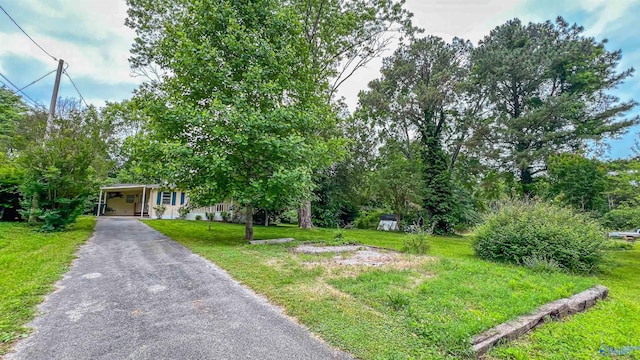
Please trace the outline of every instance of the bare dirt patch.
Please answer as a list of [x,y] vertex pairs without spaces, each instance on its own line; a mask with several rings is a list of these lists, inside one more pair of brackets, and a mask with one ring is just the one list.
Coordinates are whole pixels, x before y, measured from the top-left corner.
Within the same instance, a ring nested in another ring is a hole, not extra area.
[[373,247],[357,245],[331,246],[318,246],[302,245],[295,248],[293,251],[299,253],[311,254],[336,253],[335,257],[321,259],[314,261],[305,261],[304,264],[311,267],[321,265],[326,267],[341,266],[353,266],[376,267],[399,269],[406,269],[413,268],[427,261],[433,260],[433,258],[424,256],[420,257],[398,253],[398,252]]
[[371,247],[360,245],[352,245],[330,246],[321,246],[305,245],[301,245],[295,248],[294,247],[294,252],[305,253],[310,254],[325,253],[332,252],[336,253],[343,252],[347,252],[372,249]]

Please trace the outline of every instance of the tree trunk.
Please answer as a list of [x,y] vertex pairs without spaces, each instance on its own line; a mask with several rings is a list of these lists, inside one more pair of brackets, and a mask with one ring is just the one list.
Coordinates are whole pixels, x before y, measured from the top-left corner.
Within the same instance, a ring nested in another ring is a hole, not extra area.
[[265,227],[268,227],[269,225],[268,211],[266,209],[265,211],[265,224],[264,222]]
[[298,222],[299,228],[305,229],[309,229],[313,228],[311,217],[311,203],[310,201],[306,201],[299,207],[298,212]]
[[520,178],[523,195],[524,198],[530,198],[534,196],[534,191],[533,176],[531,172],[531,169],[527,167],[528,168],[521,169]]
[[254,236],[253,225],[253,209],[252,205],[247,205],[246,208],[245,230],[245,240],[249,240],[249,241],[253,240]]
[[30,223],[28,224],[33,224],[37,223],[37,218],[35,213],[38,211],[39,207],[39,194],[37,191],[33,194],[31,207],[28,222]]
[[[453,200],[453,196],[452,187],[447,159],[448,159],[442,147],[440,139],[440,133],[437,126],[431,121],[426,121],[421,131],[420,142],[421,146],[420,153],[423,165],[421,170],[424,183],[423,204],[423,208],[427,216],[426,220],[430,227],[432,233],[439,235],[448,235],[453,234],[453,226],[450,220],[454,211],[455,204]],[[427,114],[424,119],[432,119]]]

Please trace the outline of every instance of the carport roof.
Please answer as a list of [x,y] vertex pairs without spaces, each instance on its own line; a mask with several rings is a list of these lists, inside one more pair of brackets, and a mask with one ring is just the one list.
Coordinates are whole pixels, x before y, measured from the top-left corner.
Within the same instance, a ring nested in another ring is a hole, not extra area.
[[115,185],[104,186],[100,188],[102,191],[117,190],[124,190],[150,188],[158,188],[161,186],[158,184],[113,184]]

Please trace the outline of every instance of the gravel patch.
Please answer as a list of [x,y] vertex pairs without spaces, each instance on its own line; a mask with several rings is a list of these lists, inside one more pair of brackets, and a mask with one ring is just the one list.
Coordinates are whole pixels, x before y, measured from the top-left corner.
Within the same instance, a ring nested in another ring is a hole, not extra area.
[[253,245],[268,244],[275,244],[286,243],[295,241],[295,239],[293,238],[279,238],[277,239],[257,240],[248,241]]
[[[372,266],[380,266],[393,264],[399,260],[400,254],[390,251],[367,246],[359,245],[327,246],[300,245],[293,250],[296,252],[309,254],[332,253],[340,253],[331,259],[332,263],[339,265]],[[311,264],[316,264],[312,262]]]
[[361,250],[372,250],[372,248],[366,246],[358,245],[329,246],[318,246],[306,245],[302,245],[295,248],[294,251],[304,253],[312,254],[334,252],[349,252]]
[[343,265],[354,265],[377,266],[381,266],[392,263],[395,261],[394,257],[387,253],[382,253],[377,251],[371,250],[357,250],[352,257],[344,258],[339,255],[333,258],[337,263]]

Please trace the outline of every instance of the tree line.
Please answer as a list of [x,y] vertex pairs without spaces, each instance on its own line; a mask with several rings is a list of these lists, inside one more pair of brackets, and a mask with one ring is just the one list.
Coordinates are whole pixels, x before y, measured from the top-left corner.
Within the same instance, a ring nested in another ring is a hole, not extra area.
[[[456,227],[471,227],[493,202],[509,197],[540,197],[604,215],[637,203],[636,159],[603,162],[593,155],[609,140],[639,123],[639,118],[627,115],[637,103],[616,98],[610,92],[633,74],[633,69],[617,69],[622,53],[606,49],[606,43],[584,35],[584,28],[562,20],[526,24],[515,18],[495,28],[476,45],[458,37],[449,42],[434,36],[426,36],[411,23],[412,15],[403,9],[403,1],[363,0],[150,1],[130,0],[126,24],[137,32],[129,60],[134,71],[147,79],[128,100],[99,109],[71,110],[58,114],[58,134],[46,140],[41,134],[22,134],[26,120],[42,124],[42,109],[30,109],[5,88],[2,96],[15,102],[1,108],[0,139],[4,144],[0,174],[1,191],[21,194],[23,212],[37,211],[40,218],[77,214],[100,181],[172,184],[190,190],[194,203],[209,204],[232,198],[242,206],[247,215],[246,239],[253,238],[252,215],[259,210],[274,217],[295,208],[300,227],[367,225],[380,213],[394,213],[403,226],[418,225],[438,234],[451,234]],[[381,76],[359,92],[357,109],[351,114],[337,92],[345,80],[393,45],[393,37],[401,39],[394,53],[383,61]]]

